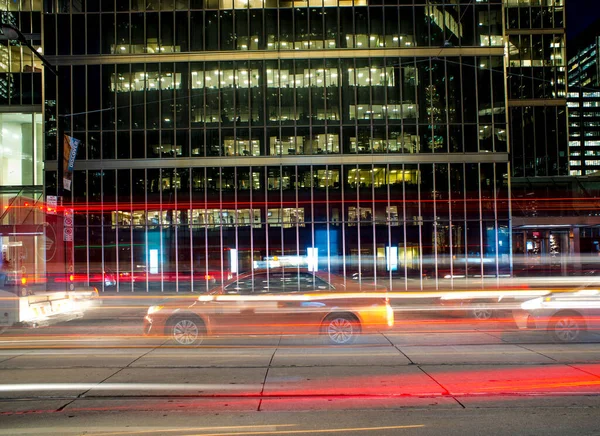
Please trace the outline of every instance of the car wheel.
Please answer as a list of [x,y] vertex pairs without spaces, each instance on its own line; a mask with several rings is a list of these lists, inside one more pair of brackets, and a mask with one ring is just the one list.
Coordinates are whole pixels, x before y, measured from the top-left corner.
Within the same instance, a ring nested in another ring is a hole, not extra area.
[[337,345],[345,345],[352,344],[360,333],[360,323],[353,315],[347,314],[335,314],[327,317],[323,324],[323,331],[327,336],[328,341],[332,344]]
[[473,305],[472,314],[473,317],[478,320],[487,320],[491,319],[494,315],[494,311],[485,303],[476,303]]
[[203,340],[206,333],[206,330],[203,322],[197,317],[190,316],[188,317],[179,317],[170,321],[168,331],[169,337],[177,344],[187,346],[200,344]]
[[582,335],[585,330],[585,324],[581,316],[577,314],[569,312],[565,312],[554,316],[551,321],[550,326],[551,335],[556,342],[569,343],[577,341]]

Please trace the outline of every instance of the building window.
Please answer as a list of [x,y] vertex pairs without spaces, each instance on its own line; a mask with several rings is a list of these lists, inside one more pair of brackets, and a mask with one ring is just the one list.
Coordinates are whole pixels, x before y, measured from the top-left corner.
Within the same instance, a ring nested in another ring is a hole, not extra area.
[[278,209],[268,209],[267,214],[267,222],[270,227],[276,227],[291,228],[296,226],[301,227],[305,227],[304,214],[304,208],[282,208]]

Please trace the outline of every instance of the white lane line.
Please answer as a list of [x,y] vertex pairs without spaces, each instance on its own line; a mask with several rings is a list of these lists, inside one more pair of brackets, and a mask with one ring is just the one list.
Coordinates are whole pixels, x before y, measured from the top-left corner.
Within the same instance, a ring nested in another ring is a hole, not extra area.
[[184,390],[185,391],[199,390],[204,391],[208,390],[213,391],[217,390],[222,391],[244,391],[262,389],[262,384],[163,384],[141,383],[36,383],[29,384],[0,384],[0,392],[6,393],[9,392],[52,391],[90,390],[112,391],[137,391],[141,390],[162,391]]

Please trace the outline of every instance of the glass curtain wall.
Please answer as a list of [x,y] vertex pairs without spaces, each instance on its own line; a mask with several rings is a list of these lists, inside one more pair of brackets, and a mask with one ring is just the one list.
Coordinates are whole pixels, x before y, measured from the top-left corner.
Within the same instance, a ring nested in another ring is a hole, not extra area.
[[392,288],[408,287],[407,279],[434,280],[462,277],[496,276],[509,273],[509,225],[507,165],[486,163],[435,164],[333,165],[258,167],[215,167],[80,171],[74,177],[79,186],[74,196],[82,195],[87,182],[90,201],[77,197],[80,213],[76,213],[75,232],[89,243],[76,245],[79,273],[102,266],[103,270],[117,272],[119,291],[157,289],[204,291],[212,283],[272,262],[292,266],[306,266],[311,248],[316,248],[317,269],[350,277],[354,274],[383,282]]

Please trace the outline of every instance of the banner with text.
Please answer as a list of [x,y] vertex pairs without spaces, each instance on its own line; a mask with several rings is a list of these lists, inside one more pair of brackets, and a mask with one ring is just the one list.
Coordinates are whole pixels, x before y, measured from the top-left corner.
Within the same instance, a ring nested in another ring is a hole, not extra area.
[[64,135],[63,148],[63,188],[70,191],[72,182],[74,164],[77,153],[77,151],[80,141],[74,138]]

